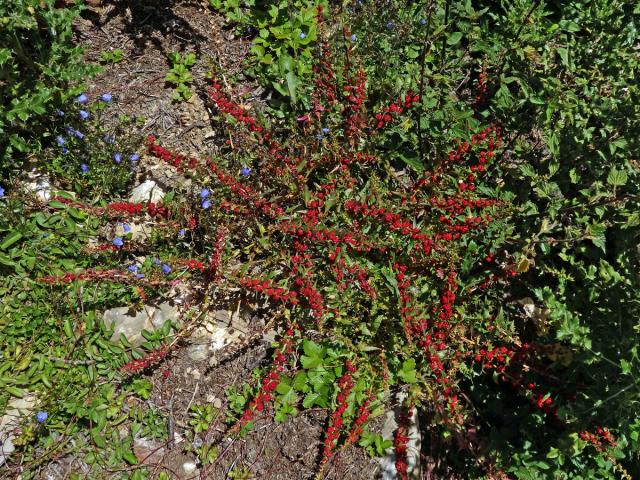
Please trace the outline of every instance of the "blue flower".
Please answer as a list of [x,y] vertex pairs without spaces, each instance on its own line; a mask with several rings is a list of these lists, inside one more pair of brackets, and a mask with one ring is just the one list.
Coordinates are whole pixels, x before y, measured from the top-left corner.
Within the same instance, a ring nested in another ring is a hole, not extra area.
[[122,155],[120,153],[116,153],[115,152],[114,157],[115,162],[119,164],[120,163],[122,159]]
[[80,110],[79,113],[81,120],[86,120],[89,116],[89,112],[88,112],[85,110]]
[[59,109],[56,109],[55,112],[58,116],[63,117],[64,117],[65,113],[65,112]]
[[251,172],[251,168],[247,167],[243,167],[241,171],[241,174],[246,177],[247,176],[249,176]]
[[182,237],[184,237],[186,232],[185,233],[185,229],[181,229],[179,232],[179,236]]
[[87,173],[89,169],[89,168],[86,164],[82,163],[84,164],[80,164],[82,165],[80,166],[83,173]]
[[142,273],[138,273],[137,275],[136,273],[136,278],[140,279],[145,278],[145,275]]
[[203,209],[209,209],[211,206],[211,201],[209,200],[204,200],[201,205]]
[[351,37],[350,36],[352,42],[354,42],[358,39],[357,38],[356,34],[352,34]]
[[104,102],[109,102],[112,100],[112,96],[111,93],[105,93],[101,95],[100,99]]
[[43,411],[41,411],[37,413],[36,417],[36,421],[39,423],[43,423],[47,420],[48,416],[48,413]]
[[59,146],[63,146],[65,143],[65,141],[63,137],[61,136],[57,136],[56,139],[56,141]]
[[122,225],[124,233],[126,234],[131,232],[131,228],[130,225],[126,224],[124,224]]
[[106,143],[115,144],[115,139],[112,135],[106,134],[105,134],[103,138]]
[[83,139],[85,136],[82,132],[71,127],[67,127],[66,129],[67,133],[76,137],[80,139]]
[[128,267],[128,270],[133,273],[136,273],[138,271],[138,267],[136,265],[132,265]]
[[390,21],[386,23],[386,28],[389,29],[393,29],[394,27],[394,23],[391,21]]
[[133,162],[135,162],[139,160],[139,155],[135,153],[134,153],[130,155],[130,160]]
[[306,34],[304,33],[300,33],[299,37],[301,38],[299,39],[302,39],[306,38]]
[[420,24],[422,25],[426,25],[427,21],[427,20],[423,18],[423,19],[420,20]]
[[153,260],[153,261],[155,265],[159,265],[161,264],[161,260],[156,258],[156,259]]
[[210,191],[207,188],[203,188],[200,193],[201,200],[206,198],[210,195]]
[[122,238],[118,237],[116,237],[113,241],[113,245],[119,248],[123,246],[123,242]]
[[162,270],[164,274],[169,274],[171,271],[171,269],[169,265],[165,264],[162,265]]
[[63,154],[67,154],[69,152],[68,148],[64,147],[62,150]]
[[5,190],[1,185],[0,187],[0,198],[4,197],[5,195]]
[[83,93],[76,98],[76,102],[82,104],[86,104],[88,101],[88,97]]
[[328,134],[330,131],[330,129],[326,127],[322,128],[322,133],[324,134]]

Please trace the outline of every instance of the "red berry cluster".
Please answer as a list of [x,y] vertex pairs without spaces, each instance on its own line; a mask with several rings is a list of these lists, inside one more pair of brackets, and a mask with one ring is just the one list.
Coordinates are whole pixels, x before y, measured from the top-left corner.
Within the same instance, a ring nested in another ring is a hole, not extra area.
[[348,398],[354,385],[352,374],[356,372],[355,366],[348,360],[346,366],[347,371],[339,378],[337,383],[339,388],[339,392],[337,396],[337,407],[331,415],[324,443],[323,458],[321,464],[325,464],[333,455],[335,446],[341,432],[341,427],[344,422],[343,415],[348,407]]
[[283,209],[261,197],[247,185],[242,184],[234,177],[223,170],[214,163],[209,161],[210,168],[220,182],[230,188],[232,192],[245,201],[251,204],[251,206],[266,215],[273,217],[278,217],[284,214]]
[[380,130],[393,120],[394,116],[401,114],[407,109],[409,109],[420,100],[420,96],[409,90],[404,97],[404,101],[401,97],[389,105],[383,107],[380,112],[375,115],[376,122],[374,128]]
[[284,288],[275,286],[270,280],[262,280],[246,278],[240,279],[239,283],[244,287],[254,291],[262,293],[277,301],[287,302],[293,305],[297,305],[299,302],[297,296],[298,294],[294,291],[289,291]]
[[138,374],[151,367],[156,365],[166,358],[170,350],[166,345],[150,352],[142,358],[130,361],[121,367],[121,371],[127,374],[132,375]]
[[398,426],[394,434],[394,447],[396,472],[400,480],[408,480],[407,452],[408,448],[408,430],[412,414],[411,408],[408,413],[398,415]]
[[457,394],[455,393],[457,390],[450,386],[448,386],[443,390],[443,395],[446,400],[449,410],[449,414],[453,416],[447,420],[451,420],[459,425],[462,425],[464,421],[461,414],[461,406],[459,403],[459,399]]
[[263,411],[267,403],[273,399],[273,394],[280,382],[280,376],[285,368],[287,355],[293,354],[294,335],[297,328],[296,324],[292,322],[286,330],[282,340],[281,348],[275,355],[271,367],[269,371],[262,380],[258,394],[250,401],[249,405],[245,410],[239,422],[233,428],[237,430],[255,418],[255,413]]
[[363,432],[363,427],[369,417],[371,413],[370,408],[370,404],[372,400],[372,397],[368,397],[363,403],[358,410],[357,416],[354,422],[350,431],[347,436],[346,443],[348,444],[352,444],[358,441]]
[[455,197],[441,198],[433,197],[428,200],[432,207],[438,208],[452,214],[459,215],[468,209],[477,210],[486,208],[501,204],[499,201],[491,199],[486,199],[482,198],[476,199],[471,199],[463,198],[457,195]]
[[579,434],[580,438],[594,446],[598,451],[602,451],[607,448],[614,447],[616,446],[616,439],[607,428],[605,428],[598,426],[595,433],[585,430]]
[[475,190],[475,176],[472,175],[476,172],[485,172],[487,163],[495,156],[495,150],[502,145],[502,136],[501,129],[495,125],[485,129],[479,133],[471,135],[471,142],[464,141],[454,150],[449,152],[448,160],[451,162],[459,163],[472,153],[474,145],[481,147],[480,151],[476,154],[477,162],[469,167],[472,177],[468,175],[467,178],[458,180],[458,188],[462,191],[471,191]]
[[514,356],[515,352],[503,346],[499,347],[496,347],[490,350],[480,349],[478,353],[475,354],[473,358],[475,362],[482,363],[484,368],[488,370],[495,369],[496,372],[501,373],[505,371],[509,360]]
[[[420,348],[426,348],[431,345],[430,335],[426,331],[428,327],[426,321],[414,318],[417,313],[413,304],[413,300],[408,291],[411,286],[411,280],[407,274],[406,276],[407,266],[395,263],[393,266],[395,272],[400,299],[400,313],[403,320],[403,326],[406,338],[409,343],[414,343],[414,335],[416,335]],[[424,343],[428,340],[428,344]]]
[[71,207],[98,215],[109,215],[112,217],[122,217],[123,215],[132,216],[146,213],[153,217],[163,217],[165,218],[169,216],[169,210],[164,206],[150,202],[141,203],[125,202],[114,202],[110,203],[105,207],[93,207],[84,203],[78,202],[59,196],[54,196],[52,200],[68,205]]
[[337,247],[335,251],[329,255],[329,260],[335,263],[331,267],[331,269],[335,275],[336,281],[339,282],[338,289],[342,291],[346,289],[347,284],[346,283],[347,277],[355,279],[362,290],[364,292],[373,300],[378,296],[375,290],[369,282],[367,269],[355,264],[347,266],[345,258],[339,255],[340,247]]
[[319,45],[320,51],[320,57],[313,67],[315,75],[315,87],[313,95],[314,110],[319,111],[324,110],[322,104],[324,100],[327,104],[332,105],[336,102],[338,97],[336,85],[336,76],[333,67],[331,50],[327,42],[323,42]]
[[344,203],[345,209],[351,213],[381,220],[392,230],[400,233],[418,242],[419,248],[424,254],[429,255],[433,248],[434,243],[432,239],[421,231],[419,228],[413,226],[411,221],[403,219],[401,215],[390,211],[384,208],[378,208],[353,200],[349,200]]
[[220,112],[225,115],[229,115],[237,121],[246,125],[251,132],[259,132],[263,131],[263,127],[259,125],[256,119],[246,113],[246,110],[226,96],[222,91],[222,85],[214,80],[211,88],[207,91],[215,103]]
[[353,163],[362,164],[374,164],[378,162],[378,158],[373,155],[367,154],[362,152],[358,152],[352,156],[346,157],[341,157],[340,159],[341,169],[346,170],[350,164],[355,164]]
[[487,68],[484,64],[478,76],[478,80],[476,85],[476,89],[475,101],[476,105],[482,102],[488,90],[487,79],[488,79],[487,72]]
[[346,95],[345,102],[345,106],[342,112],[343,118],[345,118],[344,130],[347,137],[354,137],[365,128],[365,121],[363,116],[364,112],[363,108],[366,97],[365,90],[366,77],[363,69],[359,69],[356,75],[349,80],[348,84],[343,87]]
[[321,321],[325,311],[323,298],[319,292],[315,290],[308,276],[304,277],[306,278],[297,277],[294,282],[297,287],[301,297],[305,298],[311,310],[313,317],[319,322]]
[[157,138],[150,134],[147,138],[147,148],[149,153],[181,170],[183,162],[187,162],[188,168],[195,169],[197,165],[197,160],[194,158],[189,158],[183,155],[175,153],[155,143]]
[[[250,403],[248,407],[244,412],[241,418],[241,423],[245,424],[254,419],[256,410],[258,412],[264,411],[265,403],[270,402],[272,398],[272,394],[276,389],[280,382],[280,376],[277,368],[273,368],[269,372],[262,380],[259,392]],[[279,353],[277,359],[281,357],[284,358],[284,354]]]
[[439,218],[439,222],[446,227],[446,231],[436,233],[435,238],[437,240],[451,241],[460,238],[462,234],[484,227],[492,220],[490,216],[484,219],[478,216],[472,217],[467,217],[462,224],[456,224],[450,217],[440,216]]
[[[282,222],[280,226],[282,232],[291,235],[304,242],[330,243],[336,245],[345,245],[356,251],[371,251],[373,247],[364,237],[357,237],[351,233],[342,234],[327,228],[321,229],[313,229],[287,222]],[[306,249],[304,246],[300,247],[305,251]]]
[[52,275],[39,278],[38,281],[51,284],[62,283],[70,283],[76,281],[109,280],[128,283],[131,279],[131,275],[129,273],[114,269],[106,270],[98,270],[88,269],[82,272],[73,273],[68,272],[61,275]]
[[[208,165],[210,170],[222,184],[230,188],[233,193],[249,204],[254,209],[272,217],[276,217],[280,216],[284,213],[283,209],[263,198],[247,185],[241,183],[233,176],[227,173],[214,162],[208,159]],[[155,137],[149,135],[147,143],[148,147],[150,153],[172,164],[178,168],[182,162],[186,157],[174,153],[166,149],[155,144]],[[197,168],[197,161],[194,159],[190,159],[189,164],[190,168]]]
[[226,239],[228,234],[228,230],[224,227],[219,227],[217,233],[213,252],[210,258],[209,265],[209,274],[210,280],[214,280],[219,277],[220,271],[220,266],[221,262],[222,254],[224,250]]
[[183,265],[185,267],[190,270],[195,270],[204,271],[205,269],[204,263],[201,261],[193,259],[189,259],[185,260],[179,260],[175,263]]

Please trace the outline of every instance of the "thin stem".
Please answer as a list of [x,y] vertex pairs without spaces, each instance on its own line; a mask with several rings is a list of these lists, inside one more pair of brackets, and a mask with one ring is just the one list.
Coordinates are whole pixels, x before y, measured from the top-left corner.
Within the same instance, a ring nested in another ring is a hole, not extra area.
[[444,33],[443,37],[441,55],[441,63],[440,70],[441,73],[444,67],[444,61],[446,49],[447,35],[446,36],[447,30],[447,26],[449,21],[449,17],[450,7],[451,0],[446,0],[445,8],[444,23],[445,28],[443,33]]
[[[429,7],[429,12],[426,26],[421,55],[421,68],[419,86],[419,94],[421,101],[424,97],[424,86],[426,63],[426,58],[431,49],[433,42],[428,42],[428,50],[427,47],[427,42],[430,32],[434,0],[431,0]],[[418,123],[419,155],[420,163],[424,166],[424,145],[422,125],[422,116],[423,110],[421,107],[418,114]]]

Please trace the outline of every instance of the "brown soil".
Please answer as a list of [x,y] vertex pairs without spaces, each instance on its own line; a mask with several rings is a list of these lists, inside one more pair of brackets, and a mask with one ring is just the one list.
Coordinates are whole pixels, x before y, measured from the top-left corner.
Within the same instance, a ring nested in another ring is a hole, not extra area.
[[[190,1],[103,2],[102,6],[86,10],[77,25],[77,41],[86,48],[87,61],[98,62],[101,52],[121,48],[125,59],[117,64],[105,64],[105,70],[90,82],[88,93],[92,98],[109,91],[114,95],[113,113],[146,119],[139,133],[157,135],[164,145],[188,154],[200,155],[213,153],[223,140],[212,126],[206,92],[210,70],[214,66],[231,77],[238,72],[248,50],[248,42],[234,38],[232,31],[224,28],[222,19],[209,9],[206,2]],[[227,436],[225,388],[253,381],[250,372],[269,359],[268,342],[260,342],[211,367],[210,360],[195,363],[187,354],[188,341],[149,377],[154,386],[148,405],[163,413],[174,432],[173,443],[162,444],[148,451],[135,451],[140,460],[149,466],[154,479],[164,470],[174,478],[226,479],[230,471],[246,467],[251,474],[248,478],[293,480],[314,478],[317,472],[329,412],[322,409],[307,410],[281,424],[275,423],[268,414],[259,419],[246,438],[231,440]],[[201,466],[190,476],[183,471],[183,463],[196,461],[185,432],[189,430],[189,406],[204,403],[222,403],[221,412],[210,430],[201,436],[204,441],[218,446],[220,454],[213,464]],[[192,68],[194,97],[188,102],[172,102],[172,88],[163,80],[170,67],[167,54],[174,51],[194,52],[198,63]],[[377,477],[378,462],[369,458],[361,449],[351,447],[337,456],[322,477],[328,479],[372,479]],[[140,166],[139,178],[144,178],[153,167],[147,158]],[[254,100],[259,92],[254,85],[239,86],[245,93],[253,92]],[[250,321],[250,328],[259,328],[262,320]]]

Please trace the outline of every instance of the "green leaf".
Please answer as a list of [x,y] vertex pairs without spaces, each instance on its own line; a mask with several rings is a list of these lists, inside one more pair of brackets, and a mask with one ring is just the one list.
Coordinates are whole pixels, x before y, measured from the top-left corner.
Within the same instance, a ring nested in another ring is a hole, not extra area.
[[626,172],[617,170],[618,169],[613,168],[610,172],[607,178],[607,183],[613,186],[622,186],[626,184],[628,179],[628,176]]
[[631,364],[627,361],[623,359],[620,360],[621,370],[623,374],[630,374],[631,372]]
[[22,238],[22,234],[19,232],[14,230],[8,234],[0,245],[0,250],[5,250],[17,242]]
[[462,32],[453,32],[448,36],[447,40],[447,44],[451,46],[456,45],[460,42],[463,36]]
[[285,395],[291,391],[292,389],[291,385],[288,384],[283,381],[281,381],[276,388],[277,393],[282,394],[280,395]]
[[56,200],[49,202],[49,206],[56,209],[65,209],[66,207],[66,205],[59,201]]
[[569,49],[563,48],[558,48],[557,51],[561,58],[562,64],[567,67],[569,67],[568,50]]
[[310,357],[303,355],[300,358],[301,363],[303,367],[303,368],[308,369],[314,368],[320,366],[322,363],[322,359],[318,357]]
[[606,238],[605,234],[606,230],[606,226],[602,224],[592,224],[587,227],[588,238],[592,241],[594,245],[602,249],[604,253],[606,250]]
[[122,456],[125,461],[131,465],[135,465],[139,462],[135,456],[132,451],[128,449],[124,451]]
[[310,340],[303,340],[303,350],[306,355],[310,357],[317,357],[322,358],[325,354],[324,348],[320,345]]
[[295,376],[293,380],[291,385],[294,389],[298,391],[303,392],[308,390],[307,381],[307,376],[306,372],[300,370]]
[[399,153],[400,159],[419,173],[422,173],[424,170],[424,165],[420,161],[417,152],[411,152],[409,153]]
[[287,86],[289,95],[293,104],[297,103],[297,93],[296,95],[297,88],[300,83],[300,81],[293,71],[287,71],[286,76]]
[[320,393],[310,393],[305,396],[305,397],[302,404],[304,408],[309,408],[313,406],[320,397]]
[[400,377],[404,382],[409,383],[415,383],[417,380],[417,373],[415,369],[416,364],[415,359],[411,358],[403,362],[402,366],[402,370],[398,371],[398,377]]

